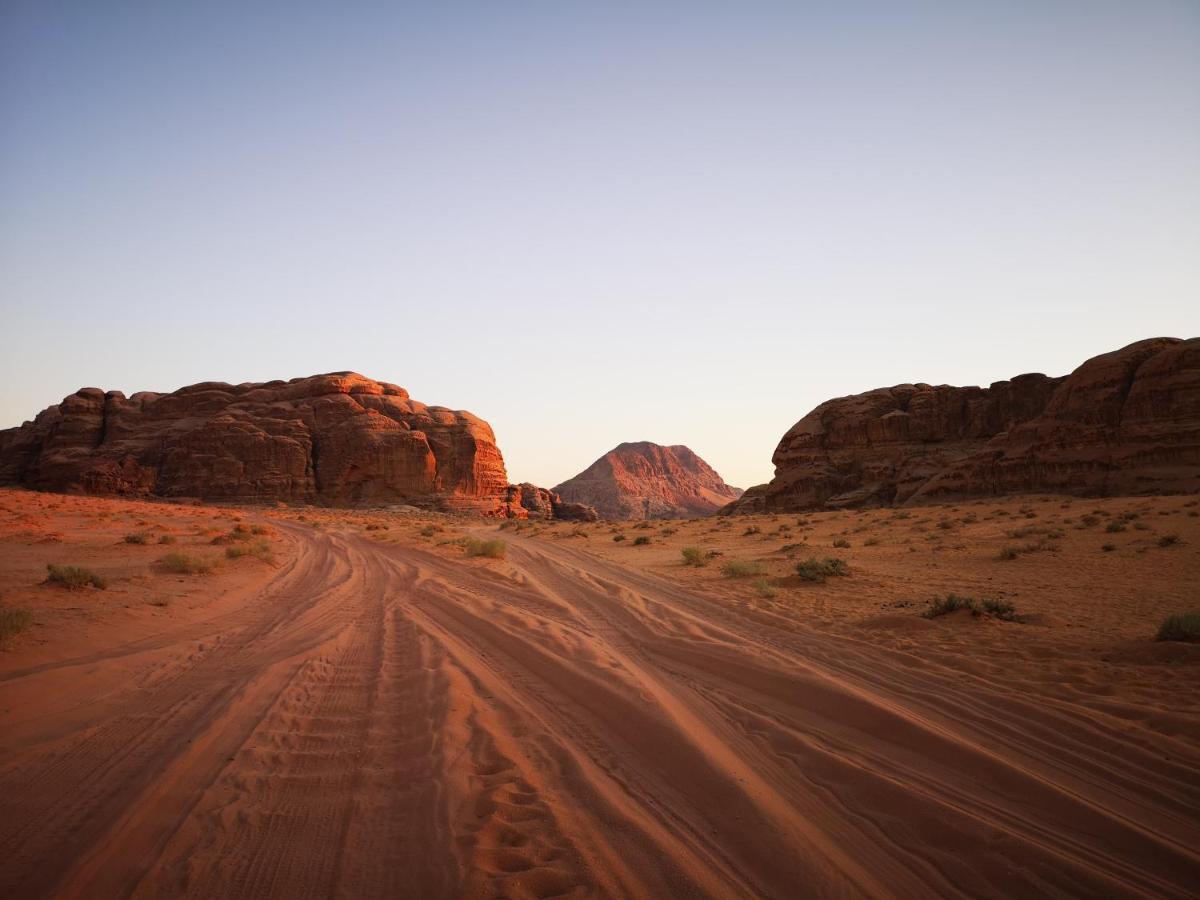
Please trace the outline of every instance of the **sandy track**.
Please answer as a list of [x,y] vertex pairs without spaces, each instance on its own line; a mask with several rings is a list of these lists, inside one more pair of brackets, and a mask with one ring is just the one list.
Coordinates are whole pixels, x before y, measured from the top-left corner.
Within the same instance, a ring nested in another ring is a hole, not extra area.
[[[382,897],[611,895],[808,896],[1194,896],[1200,889],[1200,761],[1192,744],[1165,737],[1150,744],[1115,713],[1027,694],[1001,673],[966,673],[862,641],[792,628],[765,613],[737,610],[569,546],[514,538],[503,566],[451,559],[421,549],[283,526],[297,550],[291,562],[237,614],[85,657],[11,673],[0,680],[0,693],[48,691],[57,698],[45,714],[12,723],[0,771],[0,896]],[[89,689],[128,672],[126,689]]]

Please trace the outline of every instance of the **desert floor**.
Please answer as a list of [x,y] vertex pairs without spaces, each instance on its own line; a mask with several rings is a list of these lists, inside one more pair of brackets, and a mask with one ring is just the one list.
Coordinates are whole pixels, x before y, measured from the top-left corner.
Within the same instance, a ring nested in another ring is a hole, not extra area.
[[[1185,497],[1096,500],[1032,497],[923,508],[635,524],[505,523],[399,512],[221,508],[71,497],[0,490],[0,608],[30,610],[31,623],[0,646],[0,897],[214,897],[673,896],[874,897],[1195,896],[1200,893],[1200,645],[1152,640],[1166,615],[1200,609],[1200,501]],[[964,611],[923,619],[929,600],[950,593],[1011,603],[1022,622]],[[107,590],[45,584],[47,563],[84,566],[107,580]],[[794,570],[806,558],[841,557],[850,574],[807,583]],[[215,563],[209,574],[173,573],[163,561],[172,552]],[[505,558],[467,557],[466,537],[505,541]],[[684,566],[682,548],[698,547],[701,566]]]

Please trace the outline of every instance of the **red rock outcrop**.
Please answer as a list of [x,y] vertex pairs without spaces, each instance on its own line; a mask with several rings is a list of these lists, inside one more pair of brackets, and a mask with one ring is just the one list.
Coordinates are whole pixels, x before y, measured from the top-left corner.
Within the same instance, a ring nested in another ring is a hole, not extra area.
[[1200,339],[1157,338],[1090,359],[1068,376],[1024,375],[983,388],[908,384],[826,401],[786,432],[774,453],[775,477],[770,483],[752,488],[725,509],[730,512],[765,512],[904,503],[1028,492],[1050,492],[1084,495],[1191,492],[1200,490]]
[[712,468],[686,446],[679,445],[666,447],[648,442],[621,444],[597,460],[583,472],[553,489],[567,502],[582,503],[594,507],[601,517],[611,519],[675,518],[709,514],[739,496],[741,491],[726,484]]
[[167,394],[143,392],[131,396],[85,387],[18,428],[0,431],[0,482],[48,490],[169,497],[195,497],[210,501],[253,502],[281,501],[341,505],[405,503],[433,509],[501,513],[508,484],[503,461],[489,424],[471,414],[414,402],[402,388],[345,372],[258,384],[201,383]]
[[556,492],[527,483],[509,485],[505,508],[505,513],[508,518],[531,519],[553,519],[571,521],[597,521],[598,513],[593,507],[580,503],[566,503]]

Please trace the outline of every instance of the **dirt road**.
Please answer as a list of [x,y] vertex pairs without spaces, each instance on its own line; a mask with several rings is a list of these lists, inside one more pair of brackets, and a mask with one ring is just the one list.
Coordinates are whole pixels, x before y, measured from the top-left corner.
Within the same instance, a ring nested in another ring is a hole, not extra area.
[[296,551],[262,591],[228,615],[76,659],[11,672],[0,680],[0,706],[44,697],[40,710],[12,718],[0,741],[0,897],[154,897],[730,896],[1195,896],[1200,891],[1200,762],[1191,742],[1149,741],[1114,715],[1017,691],[1003,673],[966,673],[869,642],[793,628],[763,612],[739,611],[567,545],[512,537],[504,565],[448,558],[430,550],[281,525]]

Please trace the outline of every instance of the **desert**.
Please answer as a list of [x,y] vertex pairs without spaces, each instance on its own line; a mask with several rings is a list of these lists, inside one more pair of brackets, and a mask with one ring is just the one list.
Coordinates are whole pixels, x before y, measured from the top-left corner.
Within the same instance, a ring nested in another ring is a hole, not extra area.
[[[487,520],[448,513],[201,506],[4,490],[0,495],[0,594],[5,609],[29,609],[33,622],[0,651],[0,796],[5,797],[0,882],[7,896],[795,896],[970,895],[1191,896],[1200,876],[1196,845],[1200,755],[1200,643],[1153,640],[1162,621],[1191,608],[1200,574],[1200,505],[1194,497],[1084,498],[1034,496],[925,507],[646,521]],[[106,585],[71,588],[47,581],[47,565],[83,567]],[[925,616],[949,595],[994,605]],[[842,560],[841,572],[813,581],[808,561]]]

